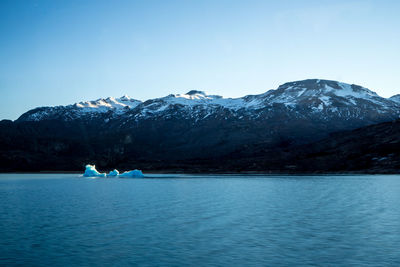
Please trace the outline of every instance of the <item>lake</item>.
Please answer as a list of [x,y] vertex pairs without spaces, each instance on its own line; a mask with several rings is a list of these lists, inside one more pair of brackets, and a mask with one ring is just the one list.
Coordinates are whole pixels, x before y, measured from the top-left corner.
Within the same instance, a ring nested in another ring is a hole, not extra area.
[[75,174],[0,174],[0,265],[69,266],[73,265],[86,266],[92,265],[187,266],[310,266],[400,266],[400,175],[300,176],[198,175],[148,175],[151,179],[85,178]]

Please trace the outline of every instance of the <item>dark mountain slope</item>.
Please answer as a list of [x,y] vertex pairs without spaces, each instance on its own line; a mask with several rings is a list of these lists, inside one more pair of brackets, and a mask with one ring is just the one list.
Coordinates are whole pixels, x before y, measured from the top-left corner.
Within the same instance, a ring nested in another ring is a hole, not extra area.
[[224,163],[225,168],[235,171],[255,171],[279,173],[344,173],[351,172],[374,173],[400,173],[400,120],[389,122],[363,127],[355,130],[339,132],[331,134],[328,138],[315,142],[303,145],[284,147],[265,148],[263,144],[254,145],[249,147],[245,147],[226,157],[216,160]]

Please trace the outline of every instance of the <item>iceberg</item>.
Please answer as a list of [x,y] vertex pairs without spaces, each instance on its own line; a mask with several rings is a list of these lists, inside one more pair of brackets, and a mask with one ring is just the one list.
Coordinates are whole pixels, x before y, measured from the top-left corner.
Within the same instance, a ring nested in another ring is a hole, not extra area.
[[138,178],[140,178],[144,177],[144,176],[141,170],[134,169],[136,170],[128,171],[127,171],[119,175],[119,177]]
[[87,167],[86,168],[84,173],[83,176],[88,177],[106,177],[106,175],[105,173],[101,173],[96,170],[95,165],[91,165],[89,164],[85,166]]
[[96,170],[95,165],[93,165],[87,164],[86,167],[85,171],[83,175],[85,177],[112,177],[131,178],[143,178],[144,176],[141,170],[137,170],[137,169],[129,171],[126,171],[120,174],[118,170],[115,169],[107,174],[105,173],[100,173],[100,172]]
[[119,171],[115,169],[114,170],[109,172],[107,175],[107,176],[111,177],[115,177],[119,175]]

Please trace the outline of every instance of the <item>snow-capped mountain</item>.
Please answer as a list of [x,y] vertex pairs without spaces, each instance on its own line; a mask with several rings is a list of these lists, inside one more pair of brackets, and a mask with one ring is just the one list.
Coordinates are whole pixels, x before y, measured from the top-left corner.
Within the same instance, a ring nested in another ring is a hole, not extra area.
[[98,112],[102,113],[107,112],[111,110],[117,113],[122,113],[126,110],[131,109],[135,107],[141,103],[141,101],[133,99],[126,95],[125,95],[120,98],[109,97],[105,99],[99,99],[95,101],[90,101],[77,103],[74,105],[79,111],[84,112]]
[[[100,166],[116,167],[116,164],[124,163],[133,165],[144,164],[150,169],[164,166],[181,168],[181,163],[185,162],[191,166],[203,160],[221,159],[220,163],[236,157],[244,157],[259,158],[272,157],[268,162],[273,162],[274,155],[264,154],[277,149],[283,153],[280,157],[285,157],[285,150],[304,144],[311,144],[328,137],[335,132],[351,130],[369,125],[398,119],[400,114],[400,104],[398,96],[386,99],[363,87],[334,81],[314,79],[287,83],[259,95],[250,95],[239,98],[226,98],[194,90],[184,94],[174,94],[142,102],[128,97],[99,99],[95,101],[82,102],[66,106],[46,107],[37,108],[27,112],[14,122],[3,121],[0,125],[0,149],[16,153],[3,153],[6,157],[0,161],[35,167],[45,165],[43,159],[53,159],[58,169],[67,168],[72,161],[78,169],[82,162],[92,162]],[[121,168],[129,168],[133,166],[117,165]],[[257,169],[265,169],[262,165]]]
[[270,90],[265,93],[257,95],[250,95],[239,98],[226,98],[216,95],[208,95],[204,92],[193,90],[185,94],[173,94],[160,98],[148,100],[144,102],[125,96],[118,98],[111,97],[94,101],[82,102],[67,106],[43,107],[29,111],[20,117],[18,121],[36,121],[54,119],[72,120],[82,118],[95,118],[100,115],[104,117],[105,113],[110,119],[120,117],[129,117],[129,121],[146,118],[168,116],[172,113],[181,117],[195,118],[197,121],[216,114],[223,110],[231,116],[241,118],[246,117],[257,118],[270,115],[278,110],[286,112],[290,116],[298,116],[302,117],[308,113],[318,117],[327,119],[331,117],[369,119],[384,117],[396,118],[399,114],[400,99],[399,95],[387,99],[379,96],[374,92],[361,86],[326,80],[313,79],[301,81],[285,83],[275,90]]
[[398,119],[400,114],[400,103],[390,99],[383,98],[367,88],[334,81],[313,79],[286,83],[273,90],[257,95],[250,95],[239,98],[225,98],[221,96],[207,94],[201,91],[192,90],[185,94],[172,94],[165,97],[147,100],[143,102],[128,97],[99,99],[95,101],[82,102],[67,106],[45,107],[34,109],[22,115],[16,122],[44,122],[60,121],[67,125],[78,123],[90,125],[93,131],[114,134],[118,131],[130,136],[128,140],[135,140],[153,150],[155,142],[167,147],[172,146],[171,151],[181,146],[182,151],[196,143],[199,147],[208,147],[209,151],[218,150],[216,146],[224,146],[231,150],[240,145],[261,142],[275,145],[279,143],[305,143],[323,138],[333,132],[353,129],[368,125]]
[[392,108],[394,105],[391,100],[386,99],[379,96],[374,92],[366,88],[356,85],[352,85],[335,81],[321,80],[305,80],[307,81],[292,82],[281,85],[278,89],[267,93],[267,98],[270,103],[282,103],[288,106],[296,106],[300,105],[305,106],[310,106],[319,110],[335,108],[335,110],[339,107],[350,106],[348,107],[369,104],[378,108]]
[[397,94],[389,98],[390,100],[396,102],[396,103],[400,103],[400,94]]
[[98,99],[94,101],[89,101],[76,103],[71,105],[64,106],[46,107],[42,107],[36,108],[25,113],[17,120],[30,121],[37,121],[53,119],[60,119],[65,121],[78,119],[83,118],[91,117],[95,117],[100,114],[107,113],[112,113],[116,115],[123,114],[128,110],[134,108],[141,103],[141,101],[133,99],[126,95],[119,98],[109,97],[105,99]]

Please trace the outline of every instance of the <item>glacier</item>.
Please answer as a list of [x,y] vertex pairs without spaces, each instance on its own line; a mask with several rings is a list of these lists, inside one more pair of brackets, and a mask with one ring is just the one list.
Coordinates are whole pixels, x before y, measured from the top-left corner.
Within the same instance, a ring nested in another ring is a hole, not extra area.
[[129,171],[126,171],[120,174],[118,170],[115,169],[107,174],[105,173],[101,173],[97,171],[95,165],[93,165],[87,164],[85,168],[86,168],[84,173],[83,176],[86,177],[112,177],[131,178],[143,178],[144,176],[141,170],[137,170],[137,169]]

